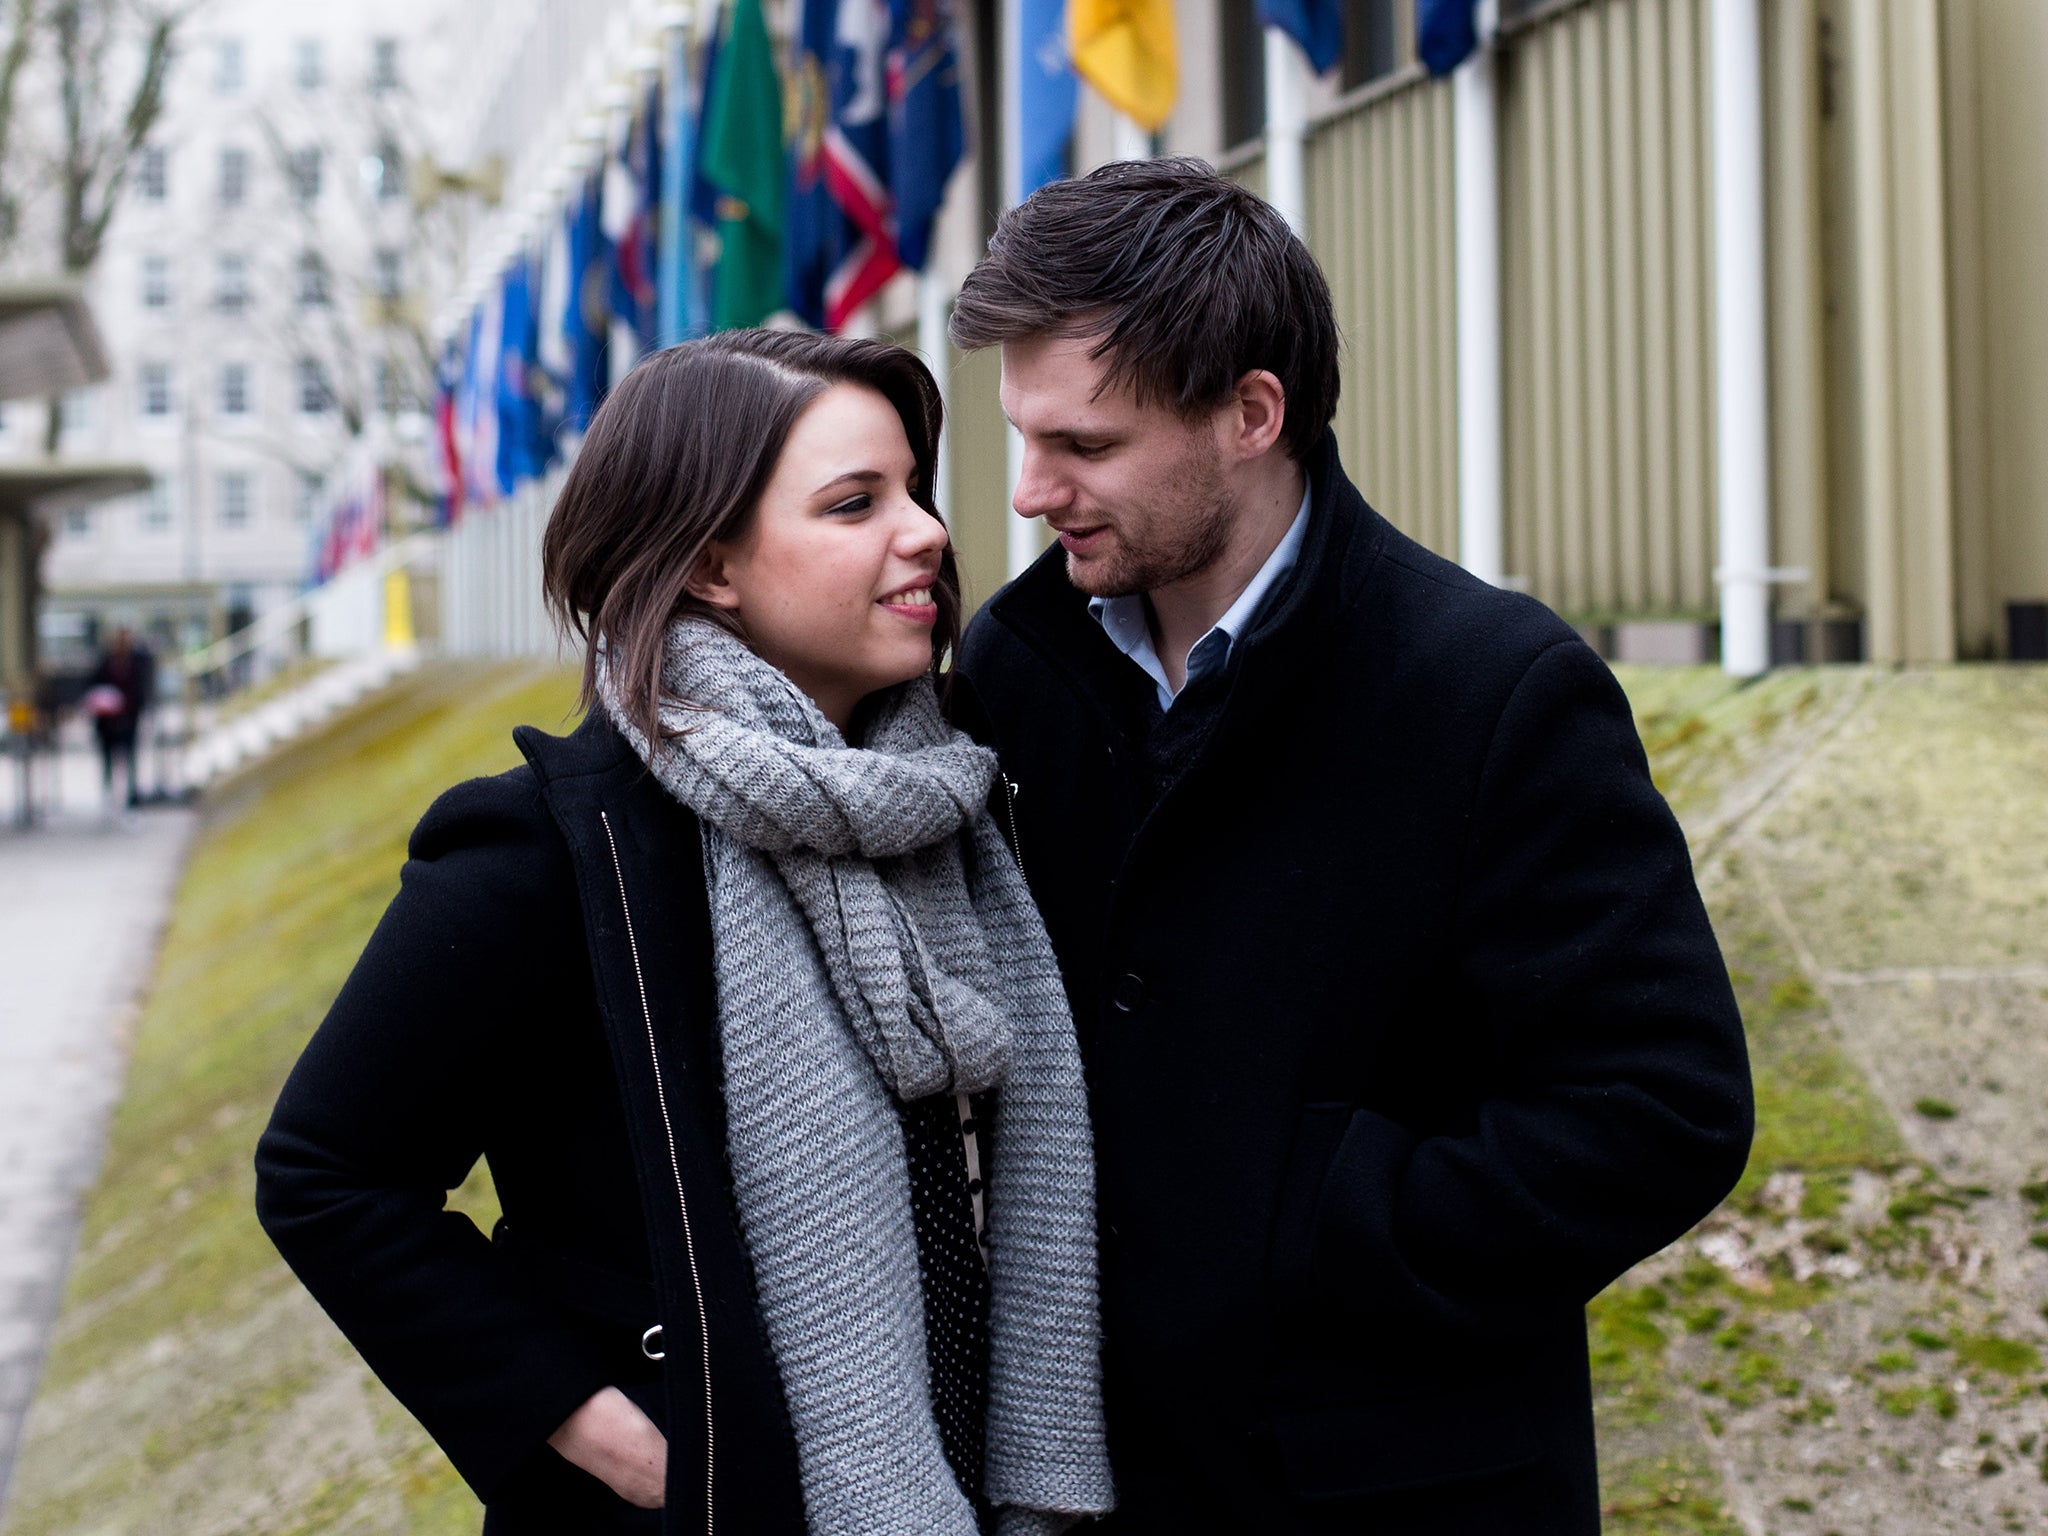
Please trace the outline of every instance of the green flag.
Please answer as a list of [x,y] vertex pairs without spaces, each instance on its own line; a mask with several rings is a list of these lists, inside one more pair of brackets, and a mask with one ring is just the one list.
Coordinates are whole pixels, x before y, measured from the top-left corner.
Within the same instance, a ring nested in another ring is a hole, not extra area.
[[759,0],[732,0],[702,120],[702,164],[704,176],[717,191],[721,247],[713,285],[713,326],[718,329],[754,326],[785,306],[782,266],[786,166],[782,139],[783,105],[780,83]]

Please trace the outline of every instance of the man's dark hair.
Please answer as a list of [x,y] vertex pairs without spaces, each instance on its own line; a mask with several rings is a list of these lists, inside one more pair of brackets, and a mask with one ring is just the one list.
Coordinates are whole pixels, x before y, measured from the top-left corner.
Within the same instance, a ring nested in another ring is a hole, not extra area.
[[949,330],[955,343],[968,351],[1042,335],[1101,336],[1090,356],[1108,361],[1104,390],[1129,382],[1141,404],[1158,401],[1188,416],[1223,404],[1246,372],[1262,368],[1276,375],[1286,393],[1285,447],[1296,462],[1307,460],[1334,415],[1339,390],[1338,335],[1328,284],[1311,254],[1273,207],[1196,159],[1116,161],[1080,178],[1053,182],[1001,217],[984,259],[961,286]]

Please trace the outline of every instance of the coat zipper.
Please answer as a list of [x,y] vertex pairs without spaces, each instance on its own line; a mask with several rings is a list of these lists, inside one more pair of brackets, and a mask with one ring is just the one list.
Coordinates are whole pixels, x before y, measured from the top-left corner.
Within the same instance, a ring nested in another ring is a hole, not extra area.
[[617,846],[607,812],[600,811],[617,883],[653,1070],[657,1097],[682,1218],[686,1254],[699,1326],[706,1428],[705,1523],[706,1536],[713,1532],[714,1446],[713,1402],[707,1315],[671,1118],[666,1099],[654,1029]]
[[1004,789],[1004,803],[1009,826],[1010,843],[1015,861],[1028,886],[1028,877],[1025,873],[1021,852],[1021,844],[1015,812],[1015,800],[1020,787],[1004,773],[998,773]]

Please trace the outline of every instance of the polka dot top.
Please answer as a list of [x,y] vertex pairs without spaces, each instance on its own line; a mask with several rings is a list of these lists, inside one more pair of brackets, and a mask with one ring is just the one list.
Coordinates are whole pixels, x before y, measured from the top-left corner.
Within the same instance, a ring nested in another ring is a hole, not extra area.
[[936,1096],[898,1106],[904,1131],[925,1315],[932,1407],[945,1454],[958,1482],[987,1525],[987,1511],[983,1494],[989,1341],[990,1294],[985,1251],[984,1131],[990,1095]]

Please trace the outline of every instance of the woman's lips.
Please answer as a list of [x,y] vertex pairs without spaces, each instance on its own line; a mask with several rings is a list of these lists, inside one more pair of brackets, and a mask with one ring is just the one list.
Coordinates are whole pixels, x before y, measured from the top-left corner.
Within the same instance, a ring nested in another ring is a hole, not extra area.
[[913,622],[931,624],[936,622],[937,606],[930,587],[922,587],[891,594],[878,601],[878,605],[890,612]]

